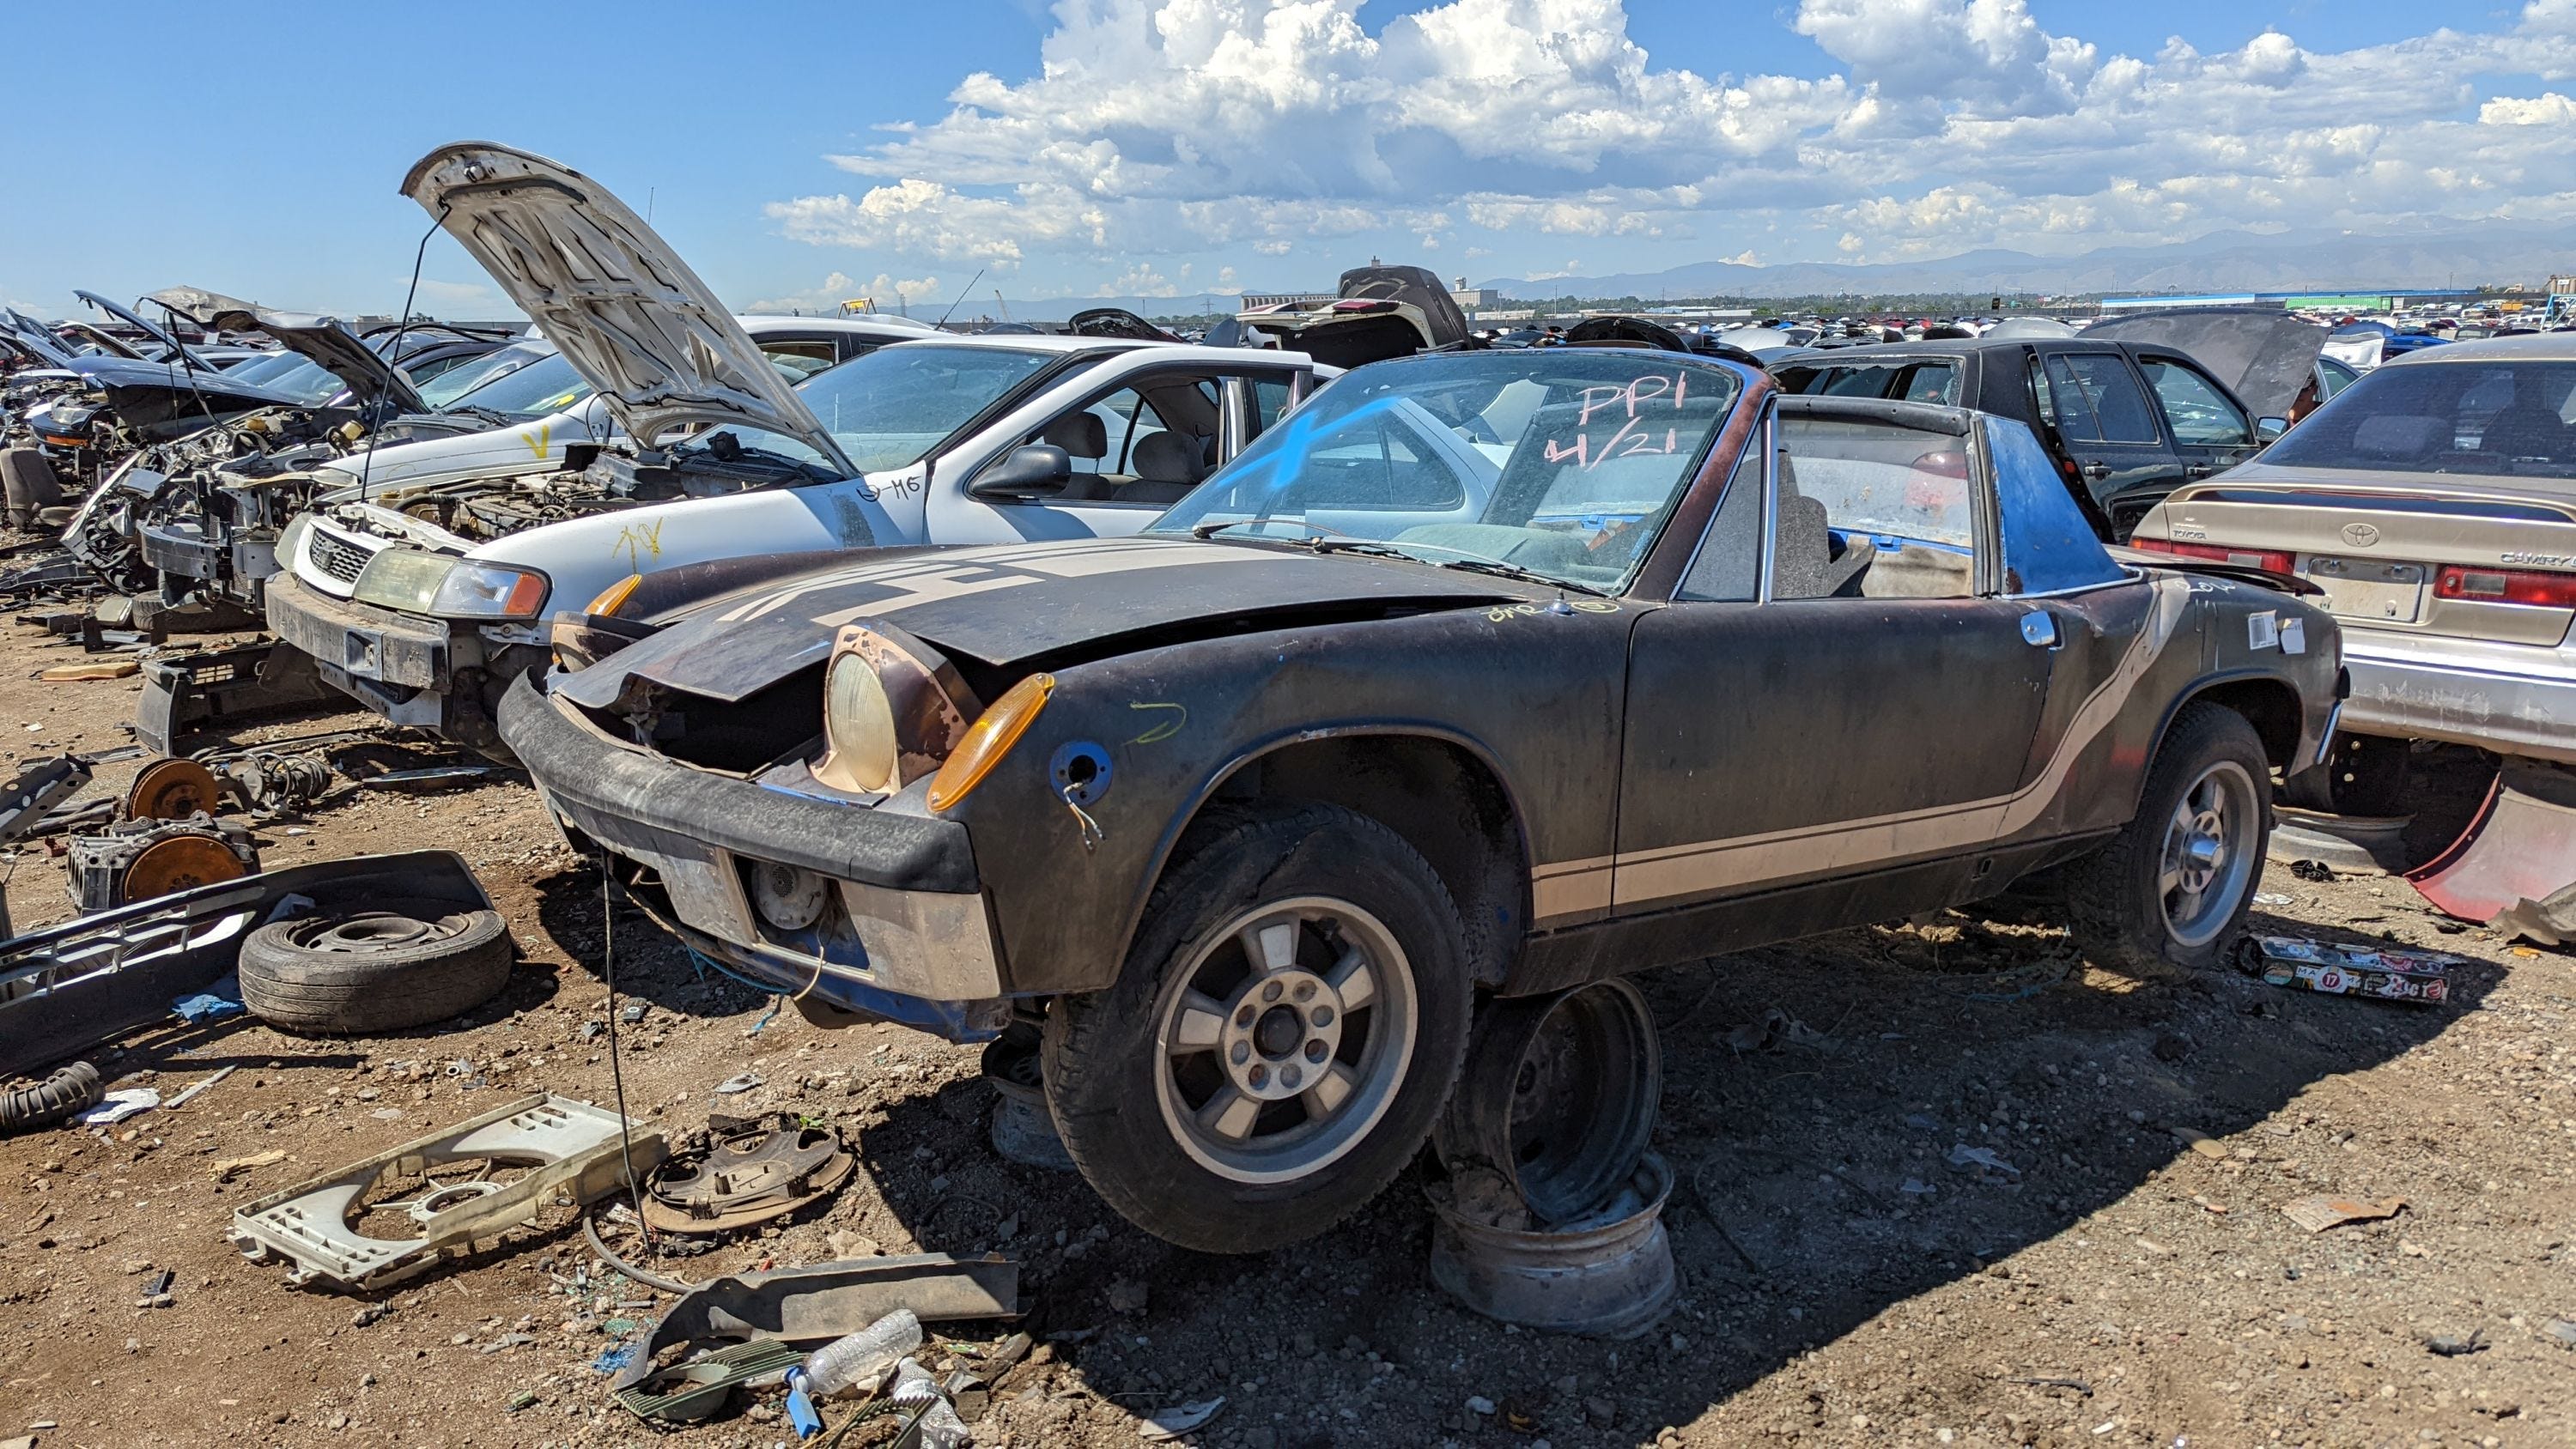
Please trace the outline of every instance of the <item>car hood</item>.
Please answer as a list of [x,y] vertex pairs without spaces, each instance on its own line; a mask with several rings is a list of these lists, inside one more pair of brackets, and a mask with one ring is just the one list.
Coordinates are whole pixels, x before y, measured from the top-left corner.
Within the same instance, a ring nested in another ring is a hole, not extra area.
[[630,677],[717,699],[738,700],[824,658],[843,623],[882,618],[947,653],[998,666],[1086,652],[1118,638],[1172,644],[1197,625],[1211,633],[1235,632],[1229,622],[1265,615],[1308,621],[1369,617],[1391,607],[1462,607],[1554,597],[1550,588],[1397,560],[1311,553],[1285,547],[1133,537],[983,547],[914,549],[746,587],[691,607],[679,621],[592,667],[556,680],[554,691],[590,709],[614,703]]
[[304,313],[273,312],[235,298],[192,287],[175,287],[151,294],[148,299],[190,318],[200,326],[219,331],[259,331],[276,339],[282,346],[322,366],[350,386],[353,405],[368,409],[388,400],[394,413],[429,412],[429,407],[403,375],[335,318]]
[[2306,386],[2329,334],[2325,327],[2281,312],[2255,308],[2197,308],[2138,314],[2093,324],[2081,334],[2086,341],[2100,339],[2173,348],[2205,367],[2259,417],[2286,417],[2300,390]]
[[84,290],[75,290],[74,295],[90,305],[144,331],[163,347],[174,362],[183,355],[200,371],[218,373],[221,369],[186,346],[165,329],[146,320],[106,297]]
[[0,312],[0,330],[5,330],[30,350],[58,367],[67,368],[72,366],[75,354],[61,343],[42,323],[13,308]]
[[795,437],[850,474],[856,473],[838,444],[715,295],[649,226],[600,184],[547,158],[489,142],[459,142],[434,150],[413,166],[400,187],[478,260],[597,391],[628,434],[649,447],[680,427],[737,424]]

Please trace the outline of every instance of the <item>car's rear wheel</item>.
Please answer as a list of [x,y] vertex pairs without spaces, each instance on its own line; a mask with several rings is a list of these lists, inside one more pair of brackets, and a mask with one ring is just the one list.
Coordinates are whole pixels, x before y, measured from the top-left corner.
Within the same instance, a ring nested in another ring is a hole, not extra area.
[[2260,739],[2245,718],[2223,707],[2206,703],[2187,706],[2172,725],[2149,773],[2137,813],[2112,841],[2067,871],[2069,919],[2077,945],[2096,964],[2141,971],[2207,967],[2222,961],[2251,904],[2270,831],[2268,766]]
[[1437,875],[1407,843],[1380,823],[1336,806],[1306,805],[1221,815],[1197,825],[1154,893],[1119,982],[1107,990],[1057,1001],[1044,1040],[1044,1081],[1061,1137],[1086,1178],[1123,1216],[1170,1242],[1210,1252],[1257,1252],[1317,1234],[1362,1205],[1392,1179],[1423,1142],[1460,1069],[1473,1008],[1473,987],[1455,907]]

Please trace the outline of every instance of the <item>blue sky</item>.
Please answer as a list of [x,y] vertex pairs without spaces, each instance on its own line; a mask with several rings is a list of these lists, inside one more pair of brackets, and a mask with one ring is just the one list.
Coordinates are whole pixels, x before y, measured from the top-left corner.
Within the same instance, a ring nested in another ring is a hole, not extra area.
[[[1695,260],[1879,260],[2006,243],[2042,252],[2175,239],[2223,227],[2399,224],[2422,215],[2556,217],[2576,111],[2576,0],[2409,5],[2363,0],[2118,5],[2058,0],[1309,0],[1295,35],[1267,0],[952,0],[940,5],[530,6],[459,1],[426,7],[136,3],[115,10],[118,44],[65,64],[19,55],[0,134],[0,298],[59,316],[79,286],[123,297],[182,281],[285,306],[349,312],[395,308],[426,216],[393,190],[411,160],[448,139],[492,139],[550,154],[612,185],[733,303],[827,301],[851,289],[945,297],[987,265],[978,295],[1191,294],[1216,287],[1313,285],[1372,252],[1482,277],[1657,267]],[[423,304],[458,316],[508,310],[464,253],[439,237],[430,248]],[[991,77],[961,120],[950,98],[975,73]]]

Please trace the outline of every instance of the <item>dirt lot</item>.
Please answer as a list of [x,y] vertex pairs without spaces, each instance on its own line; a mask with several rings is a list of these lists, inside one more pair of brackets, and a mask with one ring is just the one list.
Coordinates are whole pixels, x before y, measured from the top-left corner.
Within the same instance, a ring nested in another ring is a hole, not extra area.
[[[1243,1446],[1510,1444],[2566,1445],[2576,1442],[2575,1343],[2576,1225],[2576,961],[2443,923],[2397,880],[2300,881],[2274,868],[2260,929],[2435,945],[2473,957],[2454,1005],[2426,1010],[2290,993],[2230,975],[2145,983],[2082,967],[2050,928],[1986,919],[1873,929],[1653,974],[1643,984],[1663,1026],[1668,1076],[1657,1143],[1682,1181],[1667,1216],[1683,1283],[1677,1311],[1647,1338],[1617,1344],[1519,1333],[1466,1313],[1427,1281],[1428,1214],[1415,1172],[1326,1238],[1264,1257],[1216,1258],[1173,1250],[1118,1221],[1077,1178],[1006,1164],[991,1149],[975,1052],[885,1027],[828,1033],[690,962],[637,917],[618,918],[620,984],[648,1006],[622,1039],[634,1114],[677,1133],[719,1112],[788,1108],[836,1122],[861,1153],[862,1173],[823,1210],[663,1267],[677,1277],[865,1252],[1000,1250],[1019,1259],[1039,1359],[1003,1381],[979,1443],[1133,1445],[1140,1412],[1224,1395],[1200,1443]],[[479,1258],[369,1300],[286,1289],[282,1269],[245,1264],[221,1236],[237,1204],[533,1090],[611,1101],[610,1061],[584,1025],[605,1021],[598,878],[556,847],[525,784],[496,779],[434,796],[362,794],[261,834],[269,865],[430,845],[462,851],[505,910],[524,958],[507,993],[467,1019],[391,1039],[299,1040],[253,1024],[142,1032],[94,1058],[108,1074],[174,1093],[230,1064],[241,1069],[192,1103],[107,1130],[41,1132],[0,1143],[0,1441],[32,1431],[38,1445],[675,1443],[725,1449],[791,1440],[773,1396],[708,1427],[662,1436],[615,1407],[591,1361],[662,1294],[562,1287],[598,1272],[567,1213]],[[0,639],[0,751],[11,759],[120,744],[134,683],[36,684],[35,668],[75,657],[14,628]],[[22,928],[68,916],[60,865],[35,849],[16,859],[7,898]],[[2309,1234],[2279,1208],[2315,1192],[2405,1198],[2400,1216]],[[1959,1145],[1988,1148],[2012,1170],[1963,1175],[1944,1160]],[[214,1162],[275,1150],[286,1158],[216,1182]],[[177,1274],[169,1307],[137,1304],[160,1268]],[[711,1090],[746,1069],[766,1084],[740,1097]],[[304,734],[351,718],[267,726],[264,735]],[[2476,1350],[2444,1357],[2426,1341],[2447,1334]],[[949,1324],[968,1343],[1011,1326]]]

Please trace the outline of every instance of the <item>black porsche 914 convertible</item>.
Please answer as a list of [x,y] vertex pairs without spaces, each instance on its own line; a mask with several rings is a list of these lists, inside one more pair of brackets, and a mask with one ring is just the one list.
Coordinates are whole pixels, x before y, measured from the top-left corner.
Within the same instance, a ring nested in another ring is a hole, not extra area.
[[[557,668],[511,689],[499,725],[572,841],[690,946],[791,994],[818,1021],[893,1020],[966,1042],[1039,1022],[1044,1086],[1065,1144],[1095,1188],[1134,1223],[1190,1248],[1253,1251],[1316,1234],[1382,1189],[1423,1142],[1457,1077],[1480,994],[1522,995],[1963,902],[2058,867],[2078,944],[2098,962],[2153,968],[2212,963],[2246,913],[2269,831],[2268,778],[2323,758],[2342,687],[2336,624],[2252,570],[2139,568],[2107,555],[2024,424],[1910,402],[1783,396],[1754,368],[1639,348],[1432,354],[1358,368],[1285,415],[1139,537],[766,558],[650,575],[554,622]],[[1036,438],[967,485],[984,497],[1037,496],[1065,478],[1064,455]]]

